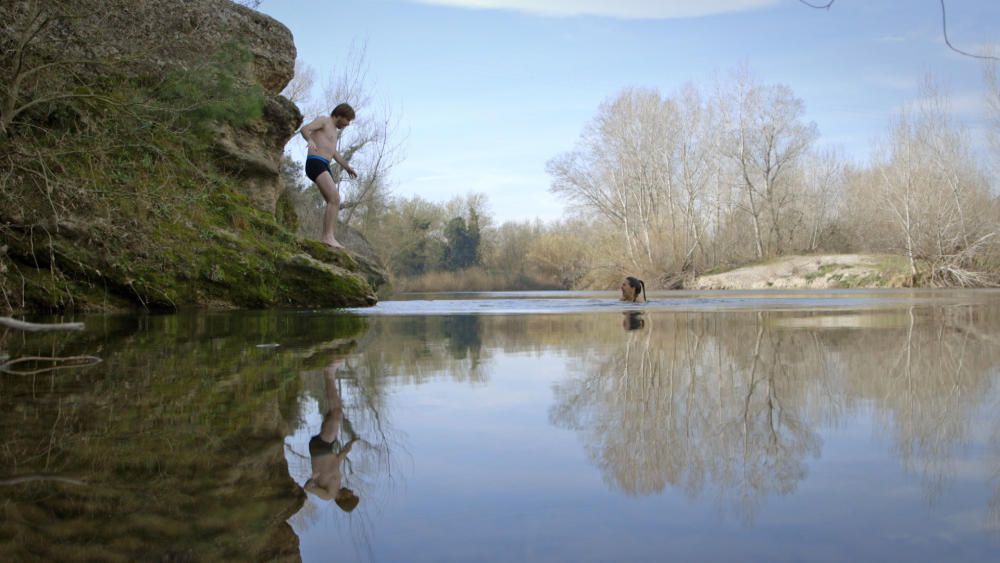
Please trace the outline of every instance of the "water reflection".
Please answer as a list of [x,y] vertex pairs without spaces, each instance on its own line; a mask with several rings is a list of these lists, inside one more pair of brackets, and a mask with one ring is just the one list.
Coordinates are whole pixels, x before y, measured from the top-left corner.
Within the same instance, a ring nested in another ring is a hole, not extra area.
[[303,536],[333,522],[335,526],[343,526],[354,551],[360,553],[370,552],[370,513],[378,508],[377,498],[393,481],[397,437],[386,402],[391,381],[381,375],[379,359],[361,351],[380,339],[377,327],[371,329],[353,338],[312,346],[309,356],[311,367],[300,372],[303,389],[298,402],[297,428],[285,440],[289,474],[310,495],[289,521],[298,535]]
[[[91,320],[85,333],[30,337],[3,335],[3,347],[18,355],[70,356],[98,352],[106,361],[90,368],[0,379],[0,425],[3,429],[0,466],[3,523],[0,530],[0,559],[7,561],[36,560],[241,560],[298,557],[298,539],[285,522],[303,503],[304,494],[289,477],[281,440],[293,426],[301,372],[311,366],[308,345],[322,333],[327,339],[363,333],[366,325],[362,319],[240,313],[216,315],[99,318]],[[258,349],[256,344],[282,342],[280,349]]]
[[[676,490],[694,500],[705,497],[746,524],[752,524],[766,499],[794,495],[822,455],[825,432],[869,415],[905,468],[918,476],[927,502],[933,504],[951,481],[969,476],[961,469],[962,449],[976,439],[972,427],[985,421],[990,427],[994,460],[999,451],[1000,421],[989,414],[1000,360],[996,306],[952,306],[851,311],[703,313],[625,312],[616,327],[612,315],[383,318],[374,321],[356,354],[354,390],[362,402],[383,404],[389,387],[425,383],[442,377],[457,383],[483,384],[503,375],[491,369],[495,360],[516,355],[566,355],[572,359],[552,387],[551,424],[577,432],[589,459],[610,489],[632,496],[652,496]],[[996,526],[999,491],[993,472],[979,468],[979,478],[995,492],[982,513]]]
[[[765,496],[791,494],[808,474],[807,461],[819,457],[823,445],[816,427],[834,427],[872,407],[880,430],[889,436],[893,452],[920,477],[930,502],[940,495],[950,477],[959,474],[958,453],[972,438],[972,429],[995,386],[1000,355],[995,312],[965,307],[946,309],[912,309],[875,315],[758,313],[723,315],[698,314],[656,315],[641,338],[626,337],[617,347],[604,346],[583,354],[572,370],[575,375],[556,385],[550,418],[554,424],[579,432],[590,460],[600,469],[608,485],[631,495],[650,495],[674,487],[695,498],[709,489],[744,520],[751,521]],[[996,416],[992,420],[992,436],[1000,435]],[[995,520],[997,507],[996,492],[990,506]]]
[[316,495],[325,500],[333,500],[344,512],[350,512],[356,508],[361,499],[349,488],[344,486],[342,467],[351,449],[359,438],[344,415],[344,409],[338,388],[336,372],[344,363],[344,359],[339,359],[323,369],[326,392],[326,407],[320,433],[312,437],[308,444],[312,471],[311,477],[305,483],[305,490]]
[[[198,559],[530,560],[551,553],[562,560],[657,560],[665,545],[682,543],[681,534],[725,537],[717,515],[697,520],[700,508],[720,509],[732,537],[704,543],[738,547],[729,552],[712,552],[724,560],[748,544],[739,545],[739,531],[755,526],[779,547],[790,538],[775,536],[775,501],[829,499],[816,491],[831,482],[819,479],[831,457],[842,460],[836,470],[865,471],[917,484],[919,502],[931,508],[892,531],[907,537],[931,537],[935,524],[965,521],[934,536],[936,544],[988,549],[997,543],[976,533],[1000,530],[1000,303],[879,307],[871,310],[673,312],[664,309],[559,315],[456,315],[365,318],[308,312],[202,314],[101,319],[85,333],[30,337],[0,334],[0,348],[18,356],[98,353],[106,362],[84,369],[0,379],[0,559]],[[831,529],[848,528],[851,516],[817,516],[799,528],[818,538]],[[860,481],[825,495],[872,495],[887,506],[901,501]],[[783,504],[791,519],[815,512]],[[838,439],[856,456],[836,458]],[[955,508],[956,488],[971,504]],[[678,552],[683,560],[699,558],[704,552]]]
[[622,328],[627,331],[630,331],[642,329],[646,324],[641,312],[633,311],[627,311],[623,313]]

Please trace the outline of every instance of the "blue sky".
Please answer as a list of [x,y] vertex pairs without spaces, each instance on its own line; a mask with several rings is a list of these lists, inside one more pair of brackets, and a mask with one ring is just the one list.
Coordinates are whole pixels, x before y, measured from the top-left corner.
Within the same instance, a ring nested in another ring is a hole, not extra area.
[[[284,23],[293,32],[300,59],[316,70],[318,87],[343,65],[353,43],[366,42],[373,91],[399,112],[405,159],[393,173],[393,193],[407,197],[418,195],[438,203],[472,191],[486,194],[496,220],[558,219],[565,212],[561,201],[549,193],[545,162],[571,149],[602,101],[629,87],[653,87],[668,95],[690,81],[706,92],[744,63],[761,83],[785,83],[806,103],[806,118],[818,124],[821,146],[832,146],[862,163],[896,111],[917,97],[922,78],[931,74],[951,97],[954,118],[981,133],[986,120],[981,62],[951,52],[943,42],[939,0],[837,0],[829,10],[815,10],[795,0],[298,0],[264,0],[258,9]],[[953,45],[969,51],[1000,44],[1000,0],[948,0],[948,33]]]

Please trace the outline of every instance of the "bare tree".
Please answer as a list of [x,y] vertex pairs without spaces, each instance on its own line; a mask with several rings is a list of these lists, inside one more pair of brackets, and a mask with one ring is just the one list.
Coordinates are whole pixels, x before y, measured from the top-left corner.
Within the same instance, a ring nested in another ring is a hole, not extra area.
[[315,69],[300,59],[296,59],[294,69],[293,77],[280,94],[284,96],[301,108],[313,105],[311,92],[315,83]]
[[996,249],[998,229],[987,182],[979,170],[968,146],[967,135],[949,120],[944,96],[929,82],[922,88],[923,95],[913,108],[907,108],[894,124],[889,148],[880,167],[882,199],[898,228],[901,245],[909,262],[913,282],[917,283],[922,263],[927,263],[926,280],[934,285],[980,286],[996,284],[995,276],[983,270],[983,258]]
[[675,165],[673,143],[676,136],[676,109],[671,101],[662,99],[658,92],[651,90],[627,90],[602,104],[593,123],[585,129],[575,150],[550,161],[546,169],[554,177],[552,191],[563,196],[579,207],[604,218],[618,227],[628,267],[646,270],[662,264],[665,258],[659,250],[665,241],[672,247],[676,239],[676,215],[679,205],[673,179]]
[[0,42],[0,69],[5,77],[0,87],[0,136],[7,136],[18,117],[37,106],[70,99],[92,99],[109,102],[108,98],[96,91],[85,81],[80,79],[76,71],[81,65],[99,65],[104,63],[95,59],[82,59],[75,57],[48,59],[38,57],[34,49],[40,37],[53,25],[71,18],[70,14],[64,13],[60,7],[37,1],[29,1],[15,6],[13,20],[3,23],[10,35],[9,41]]
[[822,231],[831,221],[836,211],[835,204],[836,196],[842,192],[845,175],[845,165],[842,158],[833,150],[820,153],[811,153],[806,157],[803,168],[803,218],[807,234],[805,243],[802,248],[808,252],[815,252],[820,248]]
[[706,101],[696,87],[689,85],[666,99],[654,90],[627,90],[601,104],[593,123],[585,129],[575,150],[549,161],[548,170],[553,177],[552,190],[586,211],[617,226],[624,255],[623,268],[667,274],[660,281],[671,287],[700,264],[745,257],[748,252],[759,258],[794,247],[793,237],[805,231],[807,197],[799,168],[817,134],[814,124],[802,121],[803,104],[785,85],[759,85],[744,70],[732,84],[719,89],[715,97]]
[[785,85],[758,85],[745,69],[738,73],[734,90],[735,96],[732,137],[729,155],[736,163],[744,198],[741,206],[751,215],[757,258],[784,252],[787,235],[783,224],[784,214],[798,195],[789,181],[791,170],[806,154],[817,135],[815,123],[803,123],[804,103]]
[[986,99],[988,114],[988,133],[992,154],[991,163],[994,171],[993,178],[1000,176],[1000,63],[989,62],[984,65],[984,78],[986,85]]
[[689,84],[684,87],[675,98],[675,105],[677,109],[676,176],[675,184],[680,188],[679,208],[683,217],[682,236],[683,257],[679,258],[680,270],[685,273],[695,268],[695,252],[700,249],[703,264],[707,259],[706,238],[708,225],[710,221],[708,200],[710,191],[717,169],[715,165],[716,147],[713,135],[718,126],[718,115],[713,106],[705,103],[698,89]]

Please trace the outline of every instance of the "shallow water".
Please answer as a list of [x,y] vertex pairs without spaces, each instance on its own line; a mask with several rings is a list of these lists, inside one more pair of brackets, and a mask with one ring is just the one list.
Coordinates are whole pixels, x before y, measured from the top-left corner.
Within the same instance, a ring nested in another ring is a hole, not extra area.
[[[622,304],[606,291],[411,295],[364,310],[207,313],[138,317],[91,317],[83,334],[29,335],[8,333],[0,338],[0,357],[100,355],[100,365],[0,378],[0,476],[4,523],[0,530],[2,559],[202,560],[301,559],[308,561],[775,561],[996,561],[1000,546],[1000,292],[982,291],[652,292],[649,304]],[[357,497],[357,506],[346,512],[309,478],[330,481],[329,464],[338,454],[339,482]],[[327,454],[308,445],[315,435],[338,438]],[[343,420],[330,408],[343,403]],[[19,364],[35,371],[50,364]]]

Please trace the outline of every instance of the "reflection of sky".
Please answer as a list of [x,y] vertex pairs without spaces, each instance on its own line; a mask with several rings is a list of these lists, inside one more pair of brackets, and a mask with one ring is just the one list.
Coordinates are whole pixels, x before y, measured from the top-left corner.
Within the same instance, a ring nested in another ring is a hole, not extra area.
[[[483,367],[484,383],[458,382],[443,374],[418,385],[392,386],[388,403],[395,427],[405,434],[406,452],[412,461],[396,465],[398,487],[377,490],[353,513],[345,516],[331,502],[316,507],[320,514],[296,525],[304,561],[354,560],[372,558],[376,561],[683,561],[728,560],[755,561],[790,560],[829,561],[860,560],[994,561],[1000,547],[1000,537],[981,528],[988,522],[986,478],[998,461],[983,443],[954,445],[955,475],[949,474],[944,493],[930,500],[918,474],[904,469],[892,450],[888,433],[870,406],[842,416],[836,426],[815,425],[822,444],[818,460],[806,455],[807,474],[790,495],[764,496],[750,522],[733,513],[731,499],[711,483],[694,497],[669,486],[662,494],[636,497],[614,491],[587,457],[578,432],[554,426],[550,421],[554,384],[576,375],[558,348],[539,355],[505,353],[497,347]],[[305,440],[319,425],[311,417],[292,441]],[[978,432],[970,434],[978,441],[989,439]],[[996,392],[983,403],[996,405]]]

